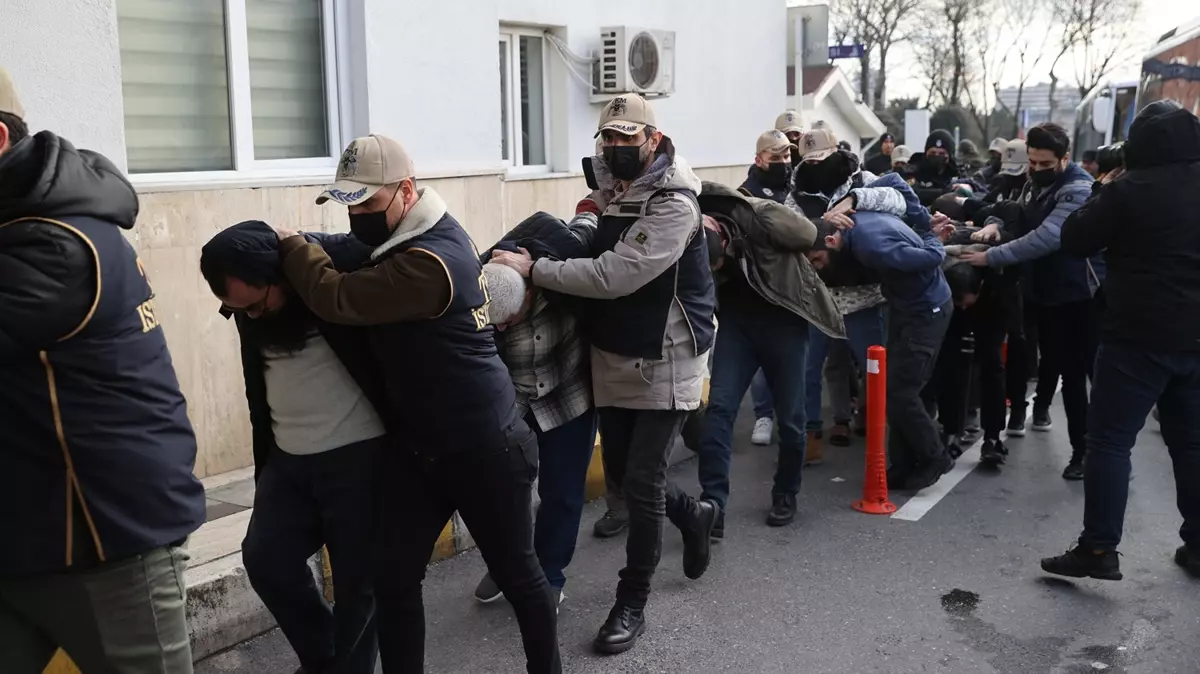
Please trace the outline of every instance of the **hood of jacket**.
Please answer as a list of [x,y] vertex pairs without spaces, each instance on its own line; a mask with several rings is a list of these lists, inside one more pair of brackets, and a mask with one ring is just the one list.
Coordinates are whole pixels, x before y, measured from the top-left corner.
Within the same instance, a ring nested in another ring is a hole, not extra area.
[[371,254],[371,259],[377,259],[391,249],[432,229],[447,214],[447,209],[443,200],[435,191],[427,187],[420,187],[418,191],[418,201],[404,217],[385,243],[377,247]]
[[59,219],[75,216],[93,217],[129,230],[134,227],[139,208],[136,191],[113,163],[98,153],[77,149],[68,141],[48,131],[42,131],[17,143],[0,157],[0,222],[32,217]]
[[704,214],[719,215],[727,223],[732,223],[736,230],[730,233],[733,256],[751,287],[767,302],[783,308],[803,318],[831,337],[844,339],[845,331],[842,315],[832,296],[805,255],[812,246],[818,234],[816,226],[801,214],[772,200],[749,197],[718,183],[704,182],[698,199]]
[[1144,169],[1164,165],[1200,162],[1200,119],[1186,110],[1175,105],[1165,105],[1168,101],[1160,101],[1147,106],[1135,119],[1131,125],[1128,139],[1125,145],[1125,162],[1128,170]]
[[600,191],[606,195],[615,195],[614,199],[605,199],[609,202],[618,201],[626,203],[644,201],[655,193],[665,189],[687,189],[699,195],[702,188],[701,180],[682,156],[678,155],[669,139],[665,135],[662,142],[667,147],[666,151],[658,154],[648,170],[632,182],[624,192],[617,192],[618,183],[613,177],[602,156],[593,157],[593,169]]

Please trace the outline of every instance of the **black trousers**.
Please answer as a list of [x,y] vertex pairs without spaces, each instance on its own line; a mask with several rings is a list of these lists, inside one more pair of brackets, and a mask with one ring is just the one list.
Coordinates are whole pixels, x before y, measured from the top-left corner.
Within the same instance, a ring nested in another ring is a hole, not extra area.
[[[373,674],[377,655],[372,578],[378,467],[386,442],[382,437],[311,455],[292,455],[276,450],[264,466],[256,486],[253,514],[242,549],[243,560],[251,585],[269,609],[303,665],[308,671],[335,671],[350,674]],[[317,587],[307,562],[325,544],[333,573],[336,604],[331,608]]]
[[1047,385],[1042,373],[1048,369],[1061,374],[1063,403],[1067,418],[1069,439],[1075,456],[1081,457],[1086,451],[1088,400],[1088,383],[1092,377],[1099,340],[1099,318],[1094,299],[1060,305],[1039,307],[1039,344],[1042,361],[1039,373],[1038,394],[1035,400],[1035,408],[1043,409],[1049,405],[1049,401],[1043,402],[1043,386]]
[[521,633],[529,674],[557,674],[562,671],[556,632],[557,608],[552,593],[534,550],[531,490],[538,471],[538,450],[535,433],[521,420],[508,433],[507,447],[494,451],[466,450],[434,455],[407,447],[395,447],[385,455],[381,472],[379,545],[375,581],[382,670],[388,674],[418,674],[424,671],[425,627],[422,584],[436,542],[454,512],[458,512],[477,545],[491,575],[514,610]]
[[939,353],[954,310],[952,302],[948,301],[936,312],[912,312],[890,308],[888,320],[888,361],[886,401],[889,430],[888,447],[891,475],[905,479],[915,468],[940,456],[945,450],[937,425],[931,417],[922,395],[934,374]]
[[605,473],[612,478],[614,484],[622,485],[629,516],[629,528],[626,548],[627,564],[620,572],[616,596],[618,601],[637,608],[644,608],[649,596],[652,578],[660,560],[665,522],[668,518],[677,522],[684,516],[691,498],[667,480],[666,472],[675,439],[680,433],[689,415],[687,411],[645,410],[606,407],[598,409]]
[[966,415],[972,395],[971,386],[975,385],[978,391],[980,419],[985,439],[998,440],[1005,424],[1006,404],[1006,385],[1003,358],[1003,346],[1006,334],[1006,324],[998,306],[982,301],[969,309],[955,311],[950,321],[938,360],[934,378],[925,393],[926,404],[936,402],[939,421],[945,434],[957,437],[963,435]]
[[1009,344],[1010,380],[1009,397],[1013,404],[1013,412],[1025,414],[1027,405],[1026,399],[1029,378],[1036,372],[1038,378],[1033,405],[1036,410],[1049,410],[1058,386],[1061,364],[1054,354],[1047,355],[1040,344],[1042,316],[1047,309],[1031,301],[1024,301],[1021,339],[1014,340],[1010,333]]

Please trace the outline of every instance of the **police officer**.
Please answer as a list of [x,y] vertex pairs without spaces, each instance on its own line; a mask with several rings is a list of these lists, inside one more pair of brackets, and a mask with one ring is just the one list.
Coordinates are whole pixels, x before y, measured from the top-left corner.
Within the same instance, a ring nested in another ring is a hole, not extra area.
[[755,162],[748,172],[747,178],[738,190],[748,196],[770,199],[782,204],[787,198],[791,168],[791,153],[797,146],[780,130],[772,130],[761,134],[756,144]]

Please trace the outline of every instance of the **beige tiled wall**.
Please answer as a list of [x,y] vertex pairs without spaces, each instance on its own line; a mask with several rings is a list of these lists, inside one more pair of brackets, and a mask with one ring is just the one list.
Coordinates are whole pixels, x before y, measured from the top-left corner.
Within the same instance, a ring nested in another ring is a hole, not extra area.
[[[236,329],[217,313],[218,305],[201,277],[198,265],[200,247],[221,229],[244,220],[257,219],[298,230],[330,232],[347,231],[346,209],[313,204],[318,187],[297,187],[142,193],[138,224],[130,236],[141,257],[154,288],[157,313],[164,328],[200,446],[196,472],[201,477],[244,467],[252,462],[249,430]],[[566,218],[587,190],[582,177],[505,181],[496,175],[424,180],[419,183],[437,190],[480,247],[488,246],[519,221],[539,209]],[[744,176],[744,166],[697,170],[703,179],[738,185]]]

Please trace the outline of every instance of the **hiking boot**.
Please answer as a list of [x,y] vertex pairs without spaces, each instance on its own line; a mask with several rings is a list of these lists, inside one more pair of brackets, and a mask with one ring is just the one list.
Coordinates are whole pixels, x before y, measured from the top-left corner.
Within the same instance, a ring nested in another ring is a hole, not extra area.
[[822,437],[820,431],[808,431],[807,433],[804,466],[817,466],[823,464],[823,454]]
[[600,519],[595,522],[593,530],[593,535],[598,538],[609,538],[617,536],[625,530],[628,526],[628,514],[619,512],[612,510],[608,510]]
[[851,443],[851,430],[848,422],[835,423],[830,432],[830,444],[837,447],[849,447]]
[[763,446],[770,445],[773,436],[774,428],[774,420],[769,417],[764,417],[756,420],[751,439],[751,443],[758,446]]
[[993,439],[989,439],[984,441],[981,451],[981,463],[989,465],[998,466],[1005,463],[1008,453],[1007,449],[1000,440]]
[[1114,551],[1099,551],[1086,548],[1078,543],[1061,556],[1041,559],[1041,567],[1045,572],[1057,575],[1076,578],[1091,578],[1103,580],[1121,580],[1123,576],[1120,570],[1118,553]]
[[693,581],[702,577],[709,565],[711,557],[712,532],[720,509],[715,502],[705,500],[690,499],[687,509],[686,520],[673,522],[680,528],[684,544],[683,559],[683,568],[685,576]]
[[1024,437],[1026,434],[1026,416],[1024,411],[1019,412],[1011,411],[1009,420],[1006,431],[1008,437]]
[[1070,481],[1079,481],[1084,479],[1085,475],[1084,458],[1082,454],[1077,454],[1073,453],[1068,465],[1064,470],[1062,475],[1063,479]]
[[766,521],[767,525],[773,527],[780,527],[785,526],[793,522],[797,511],[797,497],[793,494],[779,494],[773,496],[773,504]]
[[955,460],[948,455],[943,454],[917,466],[907,482],[906,488],[915,491],[919,491],[934,485],[945,474],[952,470],[955,465]]
[[644,609],[634,608],[619,602],[611,610],[607,619],[600,629],[593,643],[594,649],[600,654],[618,654],[630,650],[644,631]]
[[485,573],[474,592],[474,599],[482,604],[489,604],[495,602],[503,597],[503,593],[490,575],[490,573]]
[[1175,562],[1185,570],[1192,577],[1200,579],[1200,552],[1195,552],[1186,545],[1178,547],[1174,557]]
[[1042,409],[1034,408],[1033,417],[1032,430],[1039,432],[1049,432],[1053,427],[1053,423],[1048,409]]

